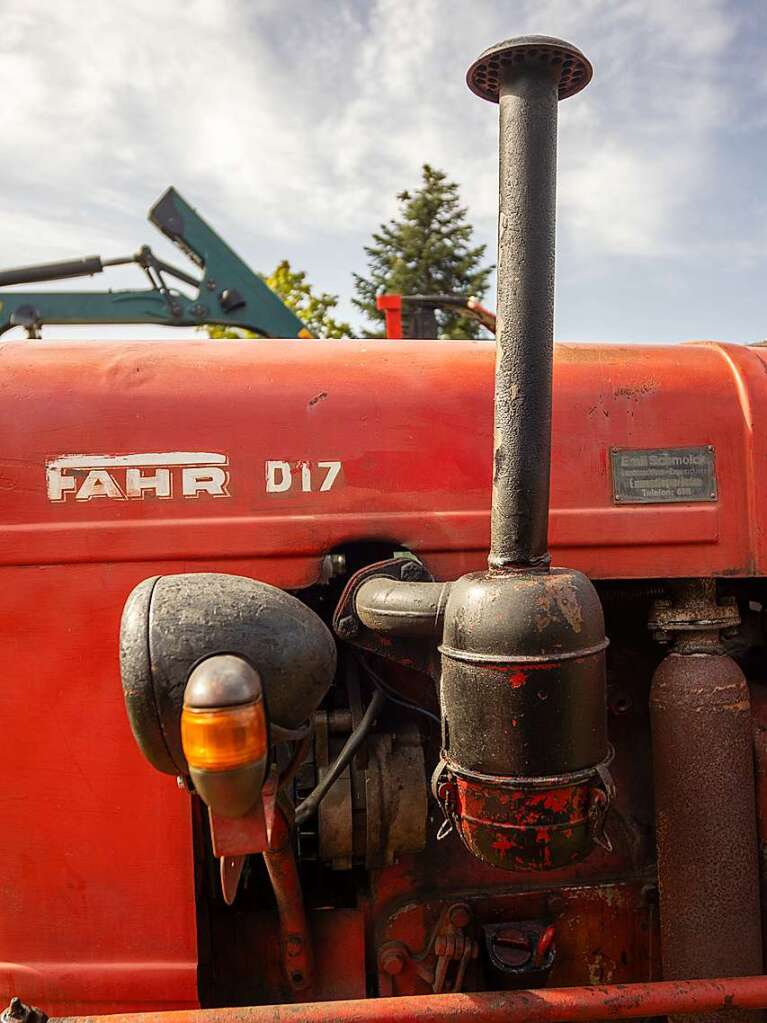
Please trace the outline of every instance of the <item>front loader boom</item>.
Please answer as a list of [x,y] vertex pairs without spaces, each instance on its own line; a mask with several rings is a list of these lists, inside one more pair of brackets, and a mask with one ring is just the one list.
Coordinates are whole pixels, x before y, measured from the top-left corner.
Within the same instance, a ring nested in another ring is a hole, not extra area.
[[[152,287],[138,290],[61,292],[0,291],[0,335],[16,326],[25,327],[30,337],[38,337],[44,324],[68,324],[145,323],[179,327],[199,326],[208,324],[247,329],[266,337],[310,336],[303,323],[262,280],[218,235],[172,186],[165,192],[149,212],[149,219],[203,272],[200,279],[157,258],[149,246],[142,246],[134,256],[104,260],[97,256],[63,262],[23,267],[0,272],[0,287],[96,275],[108,267],[136,263],[145,273]],[[168,285],[166,278],[171,277],[193,289],[191,296]]]

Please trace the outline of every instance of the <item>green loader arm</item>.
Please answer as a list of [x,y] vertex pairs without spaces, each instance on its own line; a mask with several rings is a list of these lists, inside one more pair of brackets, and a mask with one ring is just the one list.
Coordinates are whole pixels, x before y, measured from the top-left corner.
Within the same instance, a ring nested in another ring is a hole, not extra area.
[[[158,260],[146,245],[135,256],[107,261],[94,257],[0,272],[0,287],[93,275],[109,266],[136,263],[144,270],[152,286],[143,290],[61,292],[0,291],[0,335],[15,326],[22,326],[35,338],[44,324],[79,324],[146,323],[173,326],[196,326],[210,324],[247,329],[267,337],[311,337],[302,322],[245,262],[226,244],[173,187],[168,189],[149,212],[149,219],[203,271],[200,279]],[[167,285],[166,277],[173,277],[195,290],[191,296]]]

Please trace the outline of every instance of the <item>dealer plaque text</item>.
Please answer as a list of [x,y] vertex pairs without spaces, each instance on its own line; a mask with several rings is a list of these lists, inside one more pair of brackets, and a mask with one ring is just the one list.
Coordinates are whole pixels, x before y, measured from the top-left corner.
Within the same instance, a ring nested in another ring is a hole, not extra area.
[[714,448],[710,446],[661,449],[611,449],[611,455],[614,502],[622,504],[635,503],[671,503],[708,502],[717,500],[717,492]]

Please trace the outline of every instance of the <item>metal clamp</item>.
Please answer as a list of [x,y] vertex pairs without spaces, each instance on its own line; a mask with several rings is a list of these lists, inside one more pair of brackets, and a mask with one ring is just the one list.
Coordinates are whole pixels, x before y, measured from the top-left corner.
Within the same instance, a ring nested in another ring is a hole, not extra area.
[[608,852],[613,852],[613,844],[605,829],[606,821],[611,805],[615,797],[615,784],[606,763],[602,763],[595,769],[601,783],[601,787],[595,787],[592,791],[589,813],[590,832],[594,843]]

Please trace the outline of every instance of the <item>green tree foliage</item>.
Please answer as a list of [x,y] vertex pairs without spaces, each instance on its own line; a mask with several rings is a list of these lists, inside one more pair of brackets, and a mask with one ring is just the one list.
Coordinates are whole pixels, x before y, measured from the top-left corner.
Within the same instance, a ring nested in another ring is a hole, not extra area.
[[[483,299],[494,266],[482,266],[486,245],[472,246],[473,227],[466,221],[467,209],[460,204],[458,185],[447,180],[446,174],[425,164],[422,169],[422,182],[414,193],[405,191],[399,194],[400,214],[373,234],[373,243],[365,248],[369,267],[368,276],[354,275],[356,297],[352,299],[354,305],[374,324],[384,325],[384,314],[376,308],[376,296],[381,293],[420,294],[446,294]],[[439,335],[450,339],[479,337],[482,329],[476,321],[459,315],[455,309],[437,310]],[[382,336],[383,329],[366,332],[369,337]]]
[[[323,292],[316,292],[307,280],[305,271],[294,271],[288,260],[282,260],[270,275],[264,278],[265,282],[303,322],[314,337],[323,338],[339,338],[352,336],[352,328],[348,323],[335,319],[332,313],[338,303],[338,296]],[[206,328],[210,337],[222,339],[231,338],[256,337],[251,331],[237,330],[223,326],[210,325]]]
[[266,283],[304,323],[313,336],[320,338],[338,338],[351,336],[353,332],[350,324],[335,319],[331,312],[338,306],[338,296],[323,292],[315,292],[308,282],[304,271],[293,271],[288,260],[282,260],[270,276],[266,278]]

